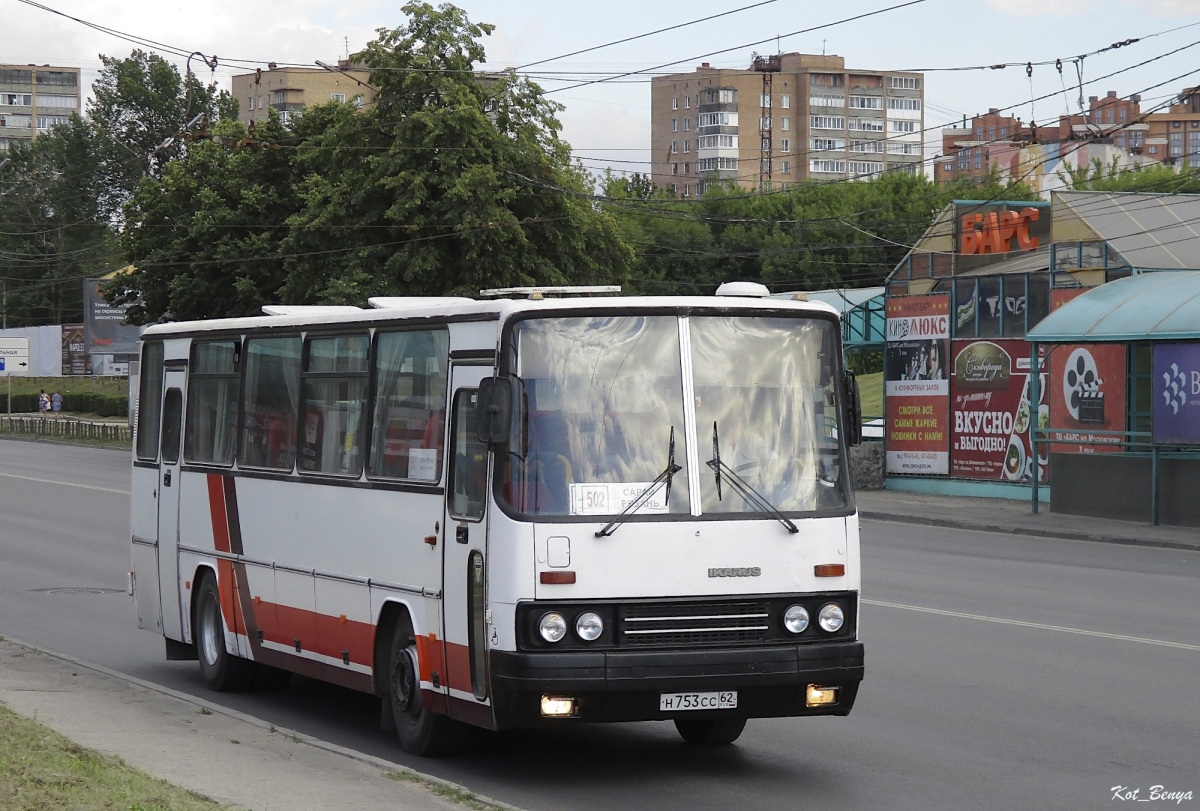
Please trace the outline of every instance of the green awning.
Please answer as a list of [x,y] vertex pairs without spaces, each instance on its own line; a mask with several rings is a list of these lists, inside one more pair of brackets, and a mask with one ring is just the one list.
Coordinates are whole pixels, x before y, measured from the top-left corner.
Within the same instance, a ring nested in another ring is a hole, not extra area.
[[1039,343],[1078,343],[1200,340],[1200,271],[1158,271],[1143,273],[1101,285],[1079,296],[1053,312],[1027,333],[1026,340]]

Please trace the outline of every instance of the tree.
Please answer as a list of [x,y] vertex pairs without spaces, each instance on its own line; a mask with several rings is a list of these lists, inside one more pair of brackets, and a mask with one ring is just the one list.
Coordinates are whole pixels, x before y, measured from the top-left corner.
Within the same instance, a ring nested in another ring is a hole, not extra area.
[[1200,193],[1200,174],[1195,167],[1186,167],[1181,172],[1172,167],[1157,162],[1129,167],[1120,167],[1118,159],[1114,157],[1110,165],[1106,166],[1096,157],[1089,163],[1077,168],[1065,166],[1065,176],[1060,169],[1059,178],[1073,190],[1088,190],[1114,192],[1184,193]]

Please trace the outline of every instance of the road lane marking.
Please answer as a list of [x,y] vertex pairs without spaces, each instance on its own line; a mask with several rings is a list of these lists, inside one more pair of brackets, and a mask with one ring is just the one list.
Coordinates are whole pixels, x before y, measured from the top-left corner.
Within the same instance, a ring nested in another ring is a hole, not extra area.
[[0,476],[10,478],[40,483],[53,484],[111,493],[126,495],[130,495],[130,491],[76,483],[34,477],[8,473],[0,472]]
[[1137,642],[1188,650],[1200,651],[1200,645],[1094,631],[1070,627],[1060,626],[943,610],[910,605],[871,600],[860,600],[865,604],[887,607],[945,616],[970,619],[988,622],[1062,632],[1107,639]]

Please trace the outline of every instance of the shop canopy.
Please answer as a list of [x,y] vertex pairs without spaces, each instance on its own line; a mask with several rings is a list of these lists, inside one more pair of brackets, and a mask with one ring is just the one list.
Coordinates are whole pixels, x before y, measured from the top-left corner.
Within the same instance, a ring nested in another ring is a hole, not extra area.
[[1037,343],[1083,343],[1200,340],[1200,271],[1156,271],[1142,273],[1098,286],[1055,310],[1027,333],[1026,340]]

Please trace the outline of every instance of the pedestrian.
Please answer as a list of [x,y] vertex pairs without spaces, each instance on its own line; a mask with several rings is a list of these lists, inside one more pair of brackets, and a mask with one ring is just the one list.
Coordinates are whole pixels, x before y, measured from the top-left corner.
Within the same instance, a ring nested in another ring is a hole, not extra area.
[[55,419],[59,419],[61,415],[63,404],[63,398],[59,391],[56,390],[51,397],[51,406]]
[[50,407],[50,396],[46,393],[44,389],[41,389],[38,398],[38,406],[40,418],[45,419],[47,412]]

